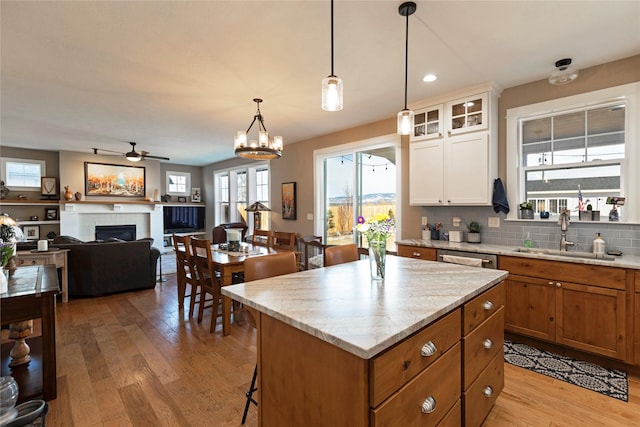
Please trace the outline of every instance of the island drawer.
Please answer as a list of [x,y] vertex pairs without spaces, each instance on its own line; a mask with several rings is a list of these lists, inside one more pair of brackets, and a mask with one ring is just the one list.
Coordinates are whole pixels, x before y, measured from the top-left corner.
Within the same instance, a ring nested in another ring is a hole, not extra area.
[[376,407],[383,401],[426,368],[431,365],[444,353],[460,340],[461,334],[461,311],[458,309],[426,327],[370,361],[370,407]]
[[[441,357],[381,405],[371,411],[372,426],[387,426],[391,425],[406,426],[410,425],[435,426],[447,415],[450,409],[460,399],[460,380],[461,346],[459,342]],[[429,403],[433,405],[431,409],[423,410],[424,405]]]
[[448,412],[438,425],[438,427],[458,427],[462,426],[462,419],[461,400],[458,400],[454,406]]
[[420,247],[408,245],[403,245],[397,244],[397,252],[398,256],[420,259],[434,261],[436,261],[436,249],[432,248]]
[[464,324],[464,334],[467,334],[495,313],[505,304],[505,284],[502,282],[468,302],[463,306]]
[[501,307],[497,312],[467,336],[463,337],[463,349],[464,389],[468,389],[478,376],[482,372],[495,356],[499,352],[503,351],[504,337],[504,307]]
[[470,427],[480,426],[488,414],[504,386],[504,353],[502,347],[499,352],[468,390],[465,391],[463,395],[464,427]]

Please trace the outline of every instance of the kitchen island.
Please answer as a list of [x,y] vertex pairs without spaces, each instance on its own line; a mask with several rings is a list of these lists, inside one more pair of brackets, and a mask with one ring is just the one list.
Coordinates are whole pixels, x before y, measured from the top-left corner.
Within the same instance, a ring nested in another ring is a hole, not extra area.
[[263,426],[290,425],[433,425],[450,422],[469,425],[480,425],[503,386],[503,356],[504,290],[500,282],[507,277],[507,272],[388,256],[385,283],[371,281],[368,260],[355,262],[224,287],[222,293],[257,311],[258,335],[258,379],[259,423]]

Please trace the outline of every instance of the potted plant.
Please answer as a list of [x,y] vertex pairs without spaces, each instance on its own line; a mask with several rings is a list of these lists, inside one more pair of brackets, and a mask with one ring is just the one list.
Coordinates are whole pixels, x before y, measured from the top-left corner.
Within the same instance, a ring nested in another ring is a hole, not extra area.
[[469,223],[468,227],[467,242],[472,243],[480,243],[481,241],[481,237],[480,233],[481,227],[479,223],[475,221],[473,221]]
[[519,204],[520,212],[520,218],[523,219],[533,219],[533,206],[531,202],[523,202]]

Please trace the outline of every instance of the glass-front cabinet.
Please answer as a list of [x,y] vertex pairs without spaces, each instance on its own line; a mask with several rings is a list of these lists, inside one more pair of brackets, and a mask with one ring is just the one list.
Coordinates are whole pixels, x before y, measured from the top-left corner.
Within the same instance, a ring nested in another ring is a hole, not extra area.
[[488,120],[487,93],[483,93],[451,101],[446,104],[447,120],[447,131],[449,135],[454,135],[460,133],[486,129],[488,128]]
[[413,142],[437,138],[442,138],[443,134],[444,118],[443,116],[444,108],[443,104],[433,106],[416,110],[414,117],[414,126],[413,131],[410,137],[410,141]]

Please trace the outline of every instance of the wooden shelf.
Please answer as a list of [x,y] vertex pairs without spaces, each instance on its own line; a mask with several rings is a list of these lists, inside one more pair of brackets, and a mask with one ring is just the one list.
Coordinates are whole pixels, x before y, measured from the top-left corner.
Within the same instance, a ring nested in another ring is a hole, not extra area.
[[38,220],[39,221],[16,221],[17,225],[21,226],[30,225],[49,225],[60,224],[60,220],[46,220],[42,221]]
[[36,205],[53,206],[57,206],[62,202],[59,200],[32,200],[26,199],[28,200],[1,200],[0,205],[7,206],[29,206]]

